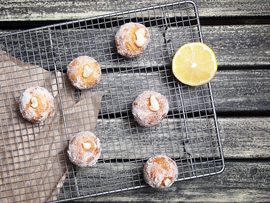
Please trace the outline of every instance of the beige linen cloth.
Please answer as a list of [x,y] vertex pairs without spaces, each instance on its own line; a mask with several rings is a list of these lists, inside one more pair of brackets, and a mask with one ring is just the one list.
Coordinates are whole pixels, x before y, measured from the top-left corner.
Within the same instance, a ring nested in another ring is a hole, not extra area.
[[[93,131],[97,123],[97,118],[100,107],[100,102],[102,98],[102,94],[89,91],[84,91],[78,101],[74,95],[74,89],[70,84],[65,74],[59,73],[49,72],[40,67],[30,64],[26,64],[15,58],[0,50],[0,124],[1,128],[0,149],[0,195],[2,202],[44,202],[57,200],[59,188],[63,186],[63,181],[66,177],[68,168],[70,164],[65,152],[68,144],[68,138],[79,131],[86,130]],[[52,93],[55,99],[55,110],[47,120],[40,124],[34,124],[23,119],[18,109],[18,101],[21,94],[25,89],[37,85],[45,88]]]

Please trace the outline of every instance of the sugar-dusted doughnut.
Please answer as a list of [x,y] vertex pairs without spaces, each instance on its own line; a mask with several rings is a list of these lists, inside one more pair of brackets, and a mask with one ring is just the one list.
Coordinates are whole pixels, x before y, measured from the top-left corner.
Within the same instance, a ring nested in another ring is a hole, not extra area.
[[170,186],[174,183],[178,176],[178,168],[176,164],[172,159],[168,157],[163,155],[159,155],[159,156],[152,157],[148,160],[144,166],[143,171],[144,180],[152,187],[155,188],[169,187]]
[[72,85],[79,89],[87,89],[94,86],[100,81],[101,75],[101,71],[100,67],[98,63],[94,58],[87,56],[80,56],[71,61],[67,68],[67,73],[69,80],[70,80]]
[[82,131],[72,136],[69,142],[68,151],[67,151],[70,161],[74,164],[80,167],[87,167],[92,166],[96,163],[99,158],[101,154],[101,149],[100,142],[99,138],[95,136],[92,132],[88,131]]
[[34,86],[29,88],[24,91],[20,97],[19,104],[19,108],[21,113],[23,117],[29,121],[37,123],[43,122],[46,118],[48,118],[54,108],[54,99],[47,89],[38,86]]
[[146,127],[150,127],[156,125],[162,121],[167,114],[169,110],[169,106],[166,97],[165,97],[159,93],[152,91],[145,91],[136,98],[133,103],[132,108],[132,113],[134,117],[135,120],[142,126]]
[[115,36],[115,40],[118,53],[123,56],[128,57],[133,57],[137,56],[145,50],[149,41],[150,37],[149,31],[148,30],[144,25],[137,23],[136,23],[130,22],[132,23],[127,23],[121,26],[119,30],[117,32]]

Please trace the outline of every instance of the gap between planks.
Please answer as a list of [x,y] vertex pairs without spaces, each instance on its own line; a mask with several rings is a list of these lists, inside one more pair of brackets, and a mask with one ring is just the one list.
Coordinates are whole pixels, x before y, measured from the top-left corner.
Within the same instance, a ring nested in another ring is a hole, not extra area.
[[[75,2],[71,0],[65,1],[42,0],[37,3],[29,0],[24,0],[22,1],[9,1],[8,5],[2,2],[0,14],[0,20],[5,21],[33,21],[40,20],[44,21],[53,20],[65,20],[85,18],[117,12],[158,5],[168,3],[176,2],[176,0],[171,0],[163,1],[165,0],[137,1],[121,1],[123,0],[111,1],[102,0],[96,1],[87,1],[79,0]],[[244,2],[240,0],[235,1],[233,0],[223,1],[221,0],[213,1],[195,0],[201,17],[206,17],[249,16],[269,16],[270,5],[268,1],[262,0],[249,0]]]

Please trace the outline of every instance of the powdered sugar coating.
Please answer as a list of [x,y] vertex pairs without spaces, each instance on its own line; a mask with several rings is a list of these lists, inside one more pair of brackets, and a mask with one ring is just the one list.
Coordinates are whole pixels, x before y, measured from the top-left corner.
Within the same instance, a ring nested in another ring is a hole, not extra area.
[[[100,81],[101,75],[101,71],[100,67],[98,63],[94,58],[87,56],[80,56],[71,61],[67,68],[67,74],[73,86],[74,86],[79,89],[87,89],[94,86]],[[84,69],[85,65],[86,66],[90,67],[93,71],[89,77],[87,78],[83,77]]]
[[[145,50],[149,41],[150,37],[149,31],[148,30],[144,25],[137,23],[130,22],[123,25],[120,28],[117,32],[115,36],[115,40],[118,53],[123,56],[129,57],[133,57],[137,56]],[[145,36],[143,36],[147,39],[146,41],[142,47],[138,47],[135,42],[136,38],[135,32],[142,27],[145,31]]]
[[[19,106],[20,111],[22,114],[23,118],[24,118],[29,121],[37,123],[43,122],[46,118],[48,118],[54,107],[54,99],[53,97],[48,90],[42,87],[36,86],[35,86],[25,90],[20,97]],[[32,97],[36,97],[38,102],[38,106],[34,109],[31,104],[31,99]]]
[[[74,164],[80,167],[87,167],[92,166],[96,163],[99,158],[101,154],[101,149],[100,142],[99,138],[95,136],[92,132],[88,131],[82,131],[72,136],[69,142],[68,151],[67,151],[70,161]],[[90,143],[91,145],[90,149],[84,149],[83,144],[84,143]]]
[[[175,181],[178,176],[178,169],[176,163],[170,158],[164,155],[160,155],[158,156],[152,157],[148,160],[144,166],[143,171],[144,179],[151,187],[155,188],[170,187]],[[169,178],[169,183],[167,186],[166,183]]]
[[[168,113],[169,109],[168,101],[167,101],[166,97],[165,97],[159,93],[152,91],[145,91],[134,100],[132,107],[132,113],[133,115],[135,120],[142,126],[146,127],[150,127],[156,125],[162,121]],[[150,97],[153,95],[155,97],[158,102],[160,107],[158,111],[152,111],[150,107]]]

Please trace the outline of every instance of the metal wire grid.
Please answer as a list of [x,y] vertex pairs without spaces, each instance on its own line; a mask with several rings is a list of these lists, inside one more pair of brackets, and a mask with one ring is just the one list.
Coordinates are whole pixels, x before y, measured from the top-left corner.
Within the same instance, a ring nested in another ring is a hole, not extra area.
[[[21,194],[29,188],[32,192],[34,201],[49,201],[56,197],[58,201],[62,201],[144,187],[146,184],[143,179],[142,171],[144,163],[149,157],[160,154],[166,154],[177,162],[179,173],[178,180],[182,180],[217,174],[224,170],[224,162],[210,84],[197,87],[191,87],[183,85],[174,78],[171,69],[171,61],[177,49],[185,43],[196,41],[203,41],[196,5],[191,0],[174,3],[75,21],[0,36],[0,49],[19,60],[30,69],[30,76],[25,80],[26,70],[17,68],[17,64],[12,67],[12,59],[7,60],[11,67],[4,66],[4,77],[1,77],[1,98],[0,107],[2,134],[0,147],[6,149],[0,152],[2,171],[2,178],[6,189],[0,193],[1,199],[9,195],[15,201],[29,201],[28,197]],[[82,102],[77,103],[76,111],[68,104],[83,99],[92,99],[98,94],[103,94],[102,100],[98,100],[101,104],[94,133],[100,138],[103,150],[101,158],[95,166],[88,168],[68,167],[67,155],[64,150],[68,142],[68,137],[80,131],[88,129],[89,124],[96,124],[89,118],[98,116],[87,113],[93,110]],[[23,92],[26,87],[31,87],[34,83],[49,89],[55,97],[56,113],[43,124],[37,125],[31,124],[22,119],[17,107],[18,96]],[[150,128],[143,128],[134,121],[131,112],[132,101],[145,90],[154,90],[166,96],[169,102],[170,110],[168,115],[160,125]],[[121,25],[130,21],[142,23],[147,26],[150,32],[151,40],[145,52],[137,57],[132,59],[124,58],[117,54],[114,41],[115,34]],[[70,61],[81,55],[93,56],[99,63],[102,69],[102,78],[99,84],[89,91],[77,91],[66,82],[64,73]],[[39,180],[37,172],[30,173],[32,167],[53,172],[49,178],[43,177]],[[50,185],[59,183],[59,177],[66,177],[60,191],[53,193],[54,189]],[[18,180],[19,174],[22,169],[28,169],[29,180]],[[48,140],[53,141],[54,145],[53,149],[60,153],[50,153],[49,161],[45,155],[52,145]],[[32,166],[25,157],[22,162],[22,156],[31,157],[40,163]],[[11,163],[2,161],[10,153],[9,158],[17,161]],[[40,149],[37,158],[32,157],[38,146]],[[38,181],[43,181],[44,188],[38,187]],[[50,190],[52,194],[42,194],[46,190]],[[6,132],[10,138],[3,137]],[[42,67],[43,71],[39,72],[38,67]],[[46,134],[52,137],[42,136]]]

